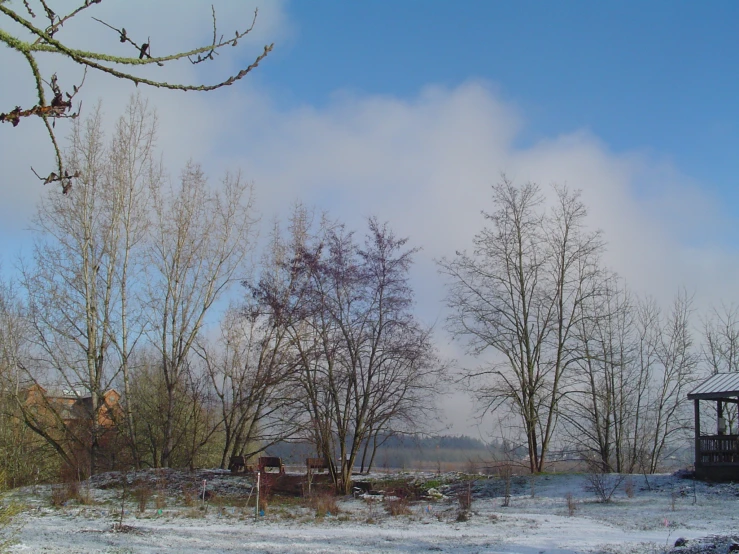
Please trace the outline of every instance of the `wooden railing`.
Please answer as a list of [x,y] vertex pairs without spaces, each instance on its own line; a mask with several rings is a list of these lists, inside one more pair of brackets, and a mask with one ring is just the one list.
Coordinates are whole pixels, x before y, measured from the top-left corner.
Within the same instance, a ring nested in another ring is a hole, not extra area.
[[735,435],[714,435],[712,436],[701,436],[698,440],[698,448],[697,459],[699,463],[705,465],[733,463],[739,464],[739,436]]

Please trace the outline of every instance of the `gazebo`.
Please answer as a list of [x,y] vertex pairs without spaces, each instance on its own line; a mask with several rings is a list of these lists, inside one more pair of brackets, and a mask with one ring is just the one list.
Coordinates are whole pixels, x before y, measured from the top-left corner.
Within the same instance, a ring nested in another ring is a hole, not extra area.
[[[739,371],[730,373],[719,373],[707,379],[688,395],[688,399],[694,401],[695,427],[695,474],[698,479],[721,481],[739,480],[739,438],[736,421],[733,425],[727,425],[724,408],[726,404],[739,404]],[[700,412],[700,405],[701,401],[715,402],[716,410],[716,424],[714,429],[708,428],[708,432],[703,432],[701,427]]]

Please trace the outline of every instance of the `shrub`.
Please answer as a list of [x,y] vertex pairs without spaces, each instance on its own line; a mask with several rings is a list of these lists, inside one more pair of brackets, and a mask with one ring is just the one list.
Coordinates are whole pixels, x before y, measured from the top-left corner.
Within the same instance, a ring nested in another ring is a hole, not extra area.
[[604,503],[609,503],[613,495],[625,478],[623,474],[613,474],[602,471],[594,471],[585,475],[588,483],[586,490],[594,492],[599,502]]
[[[19,506],[12,504],[4,505],[0,504],[0,552],[6,552],[11,545],[15,542],[15,536],[19,530],[19,526],[14,525],[14,517],[21,511]],[[5,473],[0,469],[0,490],[2,490],[2,486],[5,482]]]

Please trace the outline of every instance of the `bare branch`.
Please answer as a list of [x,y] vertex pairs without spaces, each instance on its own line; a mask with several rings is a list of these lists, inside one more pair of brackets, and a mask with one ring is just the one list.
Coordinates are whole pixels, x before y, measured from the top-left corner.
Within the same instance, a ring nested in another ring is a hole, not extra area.
[[[35,106],[25,109],[19,106],[5,113],[0,113],[0,122],[10,122],[15,128],[23,117],[38,116],[43,119],[57,158],[57,169],[47,177],[42,179],[45,183],[59,181],[64,191],[68,190],[67,174],[62,167],[61,157],[54,133],[54,120],[63,117],[77,118],[78,113],[71,113],[72,99],[80,87],[74,87],[74,93],[63,93],[54,75],[47,81],[42,79],[35,57],[38,52],[42,52],[60,55],[85,68],[90,68],[123,80],[157,88],[186,91],[212,91],[233,84],[248,75],[272,50],[273,44],[267,45],[251,64],[225,79],[214,84],[186,84],[146,78],[131,71],[118,70],[115,66],[137,66],[153,64],[161,66],[168,62],[187,59],[194,64],[213,59],[218,50],[226,46],[236,46],[239,39],[251,32],[255,25],[257,14],[256,9],[250,26],[242,31],[237,30],[231,39],[218,38],[215,10],[212,6],[213,28],[213,39],[211,44],[190,50],[157,57],[151,55],[151,36],[145,42],[139,43],[130,38],[130,33],[123,27],[119,28],[93,16],[93,19],[116,32],[120,42],[131,44],[136,50],[136,56],[116,56],[103,51],[86,51],[73,48],[55,36],[65,23],[92,5],[101,3],[101,0],[88,0],[61,18],[52,8],[50,0],[39,0],[49,24],[44,28],[39,27],[8,6],[5,2],[0,2],[0,17],[4,16],[35,36],[34,42],[26,42],[11,32],[0,28],[0,42],[21,54],[27,60],[36,84],[36,94],[38,101]],[[28,1],[24,0],[23,6],[33,20],[37,18]],[[46,101],[44,85],[49,88],[53,96],[50,104]]]

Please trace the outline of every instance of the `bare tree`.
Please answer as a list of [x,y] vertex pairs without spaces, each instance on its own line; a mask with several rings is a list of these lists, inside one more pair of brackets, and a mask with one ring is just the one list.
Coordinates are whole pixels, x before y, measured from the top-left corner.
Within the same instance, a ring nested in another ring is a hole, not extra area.
[[627,318],[631,315],[628,296],[618,288],[618,279],[614,276],[606,285],[602,295],[593,295],[590,301],[581,305],[581,310],[585,312],[578,323],[577,335],[583,355],[573,369],[573,384],[561,414],[567,423],[565,427],[574,443],[585,450],[586,457],[599,463],[600,471],[609,472],[619,467],[619,458],[614,451],[618,449],[617,431],[623,410],[621,405],[622,379],[628,356],[630,324]]
[[276,321],[282,321],[288,329],[296,367],[296,380],[302,389],[301,400],[307,414],[306,428],[320,455],[327,460],[336,485],[346,493],[351,491],[352,469],[365,442],[392,428],[405,418],[412,418],[434,404],[427,394],[434,390],[441,368],[430,340],[430,333],[411,315],[412,292],[407,279],[415,249],[406,249],[407,240],[396,237],[388,227],[371,218],[365,244],[360,248],[344,227],[324,219],[318,232],[312,234],[306,210],[298,208],[292,220],[290,255],[285,257],[283,283],[291,283],[287,294],[274,292],[263,296]]
[[150,316],[149,333],[150,343],[159,351],[161,372],[166,393],[164,413],[162,448],[157,464],[169,468],[174,442],[174,420],[178,388],[185,383],[193,348],[204,324],[206,315],[242,269],[252,245],[253,225],[251,186],[239,175],[226,175],[219,191],[211,191],[200,168],[191,164],[183,172],[178,186],[163,190],[153,190],[153,229],[147,260],[149,265],[147,303]]
[[569,401],[568,422],[581,432],[579,444],[596,455],[600,471],[632,472],[637,469],[649,473],[657,471],[664,460],[685,437],[685,430],[690,424],[690,413],[685,412],[687,387],[694,381],[698,358],[693,346],[689,325],[690,299],[682,291],[675,297],[671,310],[665,315],[652,298],[629,302],[629,296],[617,295],[613,311],[594,316],[598,323],[589,329],[589,334],[583,341],[587,357],[581,374],[582,380],[590,384],[572,392]]
[[221,322],[221,335],[217,344],[197,348],[203,358],[220,413],[219,425],[223,427],[224,438],[220,464],[223,469],[227,466],[230,456],[252,456],[268,448],[277,442],[293,435],[298,428],[300,419],[293,416],[295,402],[294,385],[290,380],[292,367],[286,329],[267,318],[255,304],[239,308],[233,307],[226,312]]
[[702,350],[704,362],[712,374],[739,371],[739,307],[732,305],[722,305],[720,310],[714,307],[709,314],[703,321],[704,344]]
[[518,188],[504,178],[493,190],[494,212],[482,214],[492,226],[475,235],[473,253],[458,252],[453,260],[443,259],[439,262],[440,271],[449,278],[447,302],[452,311],[447,326],[456,337],[466,340],[469,354],[478,355],[490,349],[496,357],[491,366],[468,374],[475,394],[483,403],[483,411],[494,410],[503,403],[512,403],[520,416],[527,440],[531,473],[542,471],[555,430],[570,366],[581,356],[573,343],[582,312],[580,306],[593,290],[589,283],[599,275],[598,260],[603,246],[599,233],[585,231],[586,210],[577,193],[573,193],[562,187],[555,187],[555,205],[546,211],[538,186],[530,183]]
[[[33,267],[24,270],[24,283],[29,303],[29,318],[34,331],[35,359],[26,376],[36,381],[41,377],[48,382],[56,383],[86,406],[88,424],[80,429],[71,429],[63,406],[49,402],[43,416],[34,416],[26,410],[27,424],[52,443],[58,442],[55,436],[71,437],[88,452],[89,460],[71,460],[69,450],[57,444],[58,451],[64,451],[68,463],[88,465],[86,471],[94,472],[97,468],[100,436],[100,410],[104,408],[104,396],[123,366],[128,351],[127,338],[128,323],[127,272],[128,261],[137,245],[131,237],[142,216],[142,202],[134,199],[145,185],[141,173],[150,165],[152,128],[140,121],[149,117],[145,104],[134,97],[126,115],[118,121],[117,134],[109,145],[103,136],[100,108],[85,122],[75,125],[67,162],[79,175],[79,188],[67,199],[50,193],[40,204],[34,221],[37,235]],[[45,419],[52,413],[60,428],[57,432],[49,433]]]
[[692,311],[692,300],[683,290],[675,296],[671,310],[667,316],[656,319],[660,326],[654,344],[648,346],[653,349],[656,366],[650,382],[650,401],[643,435],[646,439],[642,448],[642,468],[652,473],[658,470],[659,464],[670,451],[677,441],[685,438],[685,432],[692,423],[691,414],[686,411],[688,387],[695,382],[698,357],[694,350],[689,319]]
[[[83,75],[78,86],[69,83],[70,76],[61,76],[66,82],[61,85],[56,73],[49,76],[42,75],[38,61],[38,54],[51,55],[60,60],[66,60],[84,69],[100,72],[135,84],[184,91],[209,91],[230,85],[243,78],[265,58],[274,45],[267,45],[252,63],[219,83],[211,84],[186,84],[148,78],[144,73],[148,66],[160,67],[174,62],[188,60],[194,64],[212,59],[225,46],[234,46],[252,30],[256,19],[256,11],[250,26],[225,38],[217,33],[215,9],[212,10],[213,26],[213,42],[187,50],[163,55],[154,55],[151,37],[139,37],[129,28],[92,18],[111,30],[115,42],[123,43],[123,49],[119,55],[111,45],[105,45],[100,50],[86,51],[72,46],[73,41],[63,38],[64,25],[93,6],[102,4],[102,0],[85,0],[68,12],[57,13],[48,0],[23,0],[23,9],[13,8],[7,0],[0,0],[0,42],[14,51],[26,61],[35,86],[35,105],[25,107],[17,106],[5,113],[0,113],[0,122],[8,122],[16,127],[24,117],[36,116],[42,118],[56,154],[56,170],[45,177],[38,177],[45,183],[58,182],[65,194],[70,190],[72,179],[79,176],[76,170],[65,167],[54,129],[54,121],[59,118],[76,117],[80,111],[73,112],[72,103],[84,81]],[[34,23],[38,16],[40,24]]]
[[583,314],[579,323],[577,337],[582,354],[573,372],[573,380],[562,414],[566,421],[565,429],[570,439],[589,463],[601,472],[633,472],[638,463],[639,449],[643,448],[645,425],[655,352],[653,347],[656,336],[656,308],[654,304],[640,302],[625,288],[616,275],[611,275],[598,284],[601,291],[582,304]]
[[[136,428],[136,447],[140,466],[159,467],[165,443],[164,429],[169,419],[170,425],[169,442],[170,446],[169,467],[192,467],[218,431],[217,422],[218,413],[212,404],[206,381],[198,371],[188,366],[173,390],[167,387],[161,368],[161,354],[146,348],[138,351],[131,361],[130,386],[130,395],[127,400],[136,416],[134,420]],[[169,397],[174,397],[174,406],[168,413]]]
[[145,262],[144,247],[149,231],[149,194],[151,189],[160,187],[162,182],[162,167],[154,161],[154,154],[157,126],[156,114],[149,109],[147,102],[137,95],[131,99],[125,114],[117,122],[108,165],[111,179],[114,183],[116,211],[120,218],[121,227],[118,239],[120,252],[117,267],[118,310],[117,333],[113,335],[113,343],[120,360],[120,370],[124,394],[125,424],[134,467],[139,469],[140,463],[137,447],[136,427],[130,401],[130,358],[144,331],[144,323],[141,280]]
[[[703,364],[706,368],[708,373],[712,374],[739,371],[739,307],[732,305],[722,305],[720,309],[714,307],[703,321],[703,339],[702,352]],[[737,429],[739,426],[738,407],[726,402],[722,409],[722,416],[726,419],[730,429]]]
[[[146,225],[146,191],[158,175],[152,160],[155,119],[140,97],[133,97],[124,116],[119,119],[112,139],[107,145],[102,132],[100,108],[83,124],[76,124],[67,164],[80,174],[80,189],[67,201],[52,194],[41,203],[36,219],[38,235],[34,268],[26,272],[25,284],[30,302],[30,312],[40,357],[35,365],[52,372],[47,377],[50,382],[58,380],[64,389],[81,397],[90,396],[89,437],[76,437],[89,447],[91,472],[96,468],[99,411],[103,405],[102,398],[121,369],[127,384],[127,360],[132,348],[129,287],[135,286],[135,265]],[[42,431],[43,421],[32,420],[31,426]],[[134,323],[134,337],[141,333]],[[48,405],[48,410],[59,410]]]

